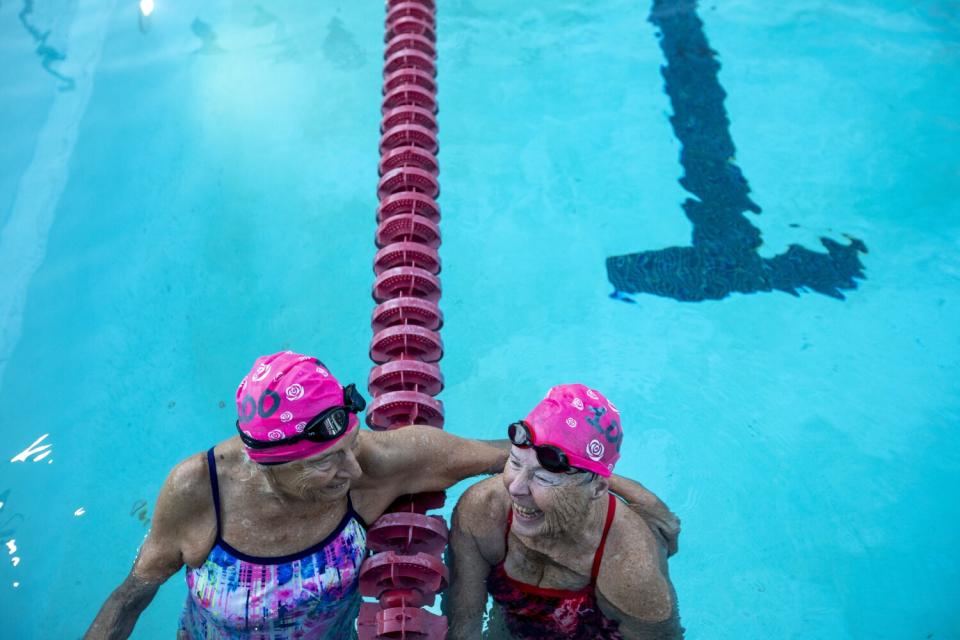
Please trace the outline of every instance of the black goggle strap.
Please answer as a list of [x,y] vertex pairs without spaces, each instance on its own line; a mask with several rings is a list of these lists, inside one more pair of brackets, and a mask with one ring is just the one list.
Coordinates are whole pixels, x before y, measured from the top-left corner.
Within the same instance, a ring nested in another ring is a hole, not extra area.
[[236,426],[239,435],[244,445],[252,449],[266,449],[293,443],[302,439],[303,435],[299,434],[293,437],[279,440],[267,441],[258,440],[250,436],[241,429],[240,424],[238,419]]
[[366,407],[366,403],[364,398],[357,390],[355,384],[352,383],[343,388],[343,404],[346,409],[352,413],[357,414],[363,411]]

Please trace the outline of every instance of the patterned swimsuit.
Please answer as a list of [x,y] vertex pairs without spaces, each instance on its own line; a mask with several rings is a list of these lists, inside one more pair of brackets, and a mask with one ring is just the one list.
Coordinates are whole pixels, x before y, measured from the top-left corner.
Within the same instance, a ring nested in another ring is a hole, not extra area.
[[[599,608],[596,597],[596,582],[608,533],[614,517],[617,502],[611,493],[609,499],[607,516],[601,540],[594,557],[589,584],[580,590],[564,590],[543,588],[521,582],[510,577],[505,570],[505,559],[493,568],[487,580],[487,589],[495,602],[501,606],[505,623],[512,636],[519,640],[531,640],[547,638],[561,638],[574,640],[619,640],[623,637],[618,632],[619,623],[606,617]],[[512,508],[508,513],[506,532],[507,544],[512,523]]]
[[280,557],[258,557],[245,554],[232,547],[221,538],[220,498],[213,448],[207,453],[217,525],[216,541],[204,563],[196,568],[187,568],[186,579],[189,593],[180,620],[178,637],[193,640],[210,639],[279,640],[298,639],[351,638],[356,636],[355,624],[359,609],[358,571],[366,552],[366,524],[354,510],[348,494],[347,511],[335,530],[322,541],[299,553]]

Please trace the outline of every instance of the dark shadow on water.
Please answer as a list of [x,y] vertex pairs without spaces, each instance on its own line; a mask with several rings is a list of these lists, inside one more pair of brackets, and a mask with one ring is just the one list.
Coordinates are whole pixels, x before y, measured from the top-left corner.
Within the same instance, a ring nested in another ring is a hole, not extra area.
[[797,296],[805,289],[844,300],[843,290],[857,289],[857,279],[866,279],[858,255],[868,250],[861,240],[849,237],[846,245],[824,237],[820,240],[826,252],[812,251],[794,243],[786,252],[771,258],[762,258],[757,251],[762,242],[760,230],[743,215],[748,211],[759,214],[762,209],[749,198],[749,185],[735,161],[735,148],[729,130],[730,123],[723,104],[726,95],[718,79],[719,63],[704,34],[703,25],[697,14],[697,0],[655,0],[650,21],[661,30],[658,36],[668,64],[661,69],[674,112],[670,124],[682,145],[681,162],[685,172],[679,183],[697,198],[688,198],[681,206],[693,226],[692,245],[607,257],[608,278],[615,288],[612,298],[633,302],[627,294],[646,293],[687,301],[719,300],[734,292],[743,293],[778,290]]
[[219,46],[217,35],[212,26],[196,17],[190,26],[191,31],[201,42],[201,47],[193,52],[195,54],[214,54],[223,53],[223,49]]
[[66,54],[47,44],[47,40],[51,34],[50,30],[42,31],[30,22],[29,17],[34,11],[34,0],[23,0],[23,6],[18,15],[20,22],[32,38],[37,46],[35,52],[40,57],[42,65],[46,72],[60,81],[59,91],[72,91],[75,87],[75,80],[57,71],[53,65],[66,59]]
[[345,28],[344,24],[339,18],[333,17],[328,25],[328,31],[323,43],[323,53],[326,59],[338,68],[347,71],[358,69],[364,66],[366,57],[364,51],[357,43],[353,34]]

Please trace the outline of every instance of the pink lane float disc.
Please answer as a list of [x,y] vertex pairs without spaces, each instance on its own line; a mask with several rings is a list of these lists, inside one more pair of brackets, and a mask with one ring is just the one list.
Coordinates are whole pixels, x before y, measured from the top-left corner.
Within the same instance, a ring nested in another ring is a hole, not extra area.
[[374,260],[374,272],[378,275],[389,269],[404,266],[417,267],[425,270],[435,275],[439,274],[441,267],[440,258],[436,250],[427,245],[416,242],[403,241],[387,244],[376,253]]
[[434,364],[411,360],[398,360],[385,363],[372,369],[368,379],[368,391],[375,396],[394,391],[417,391],[425,393],[431,396],[436,396],[442,391],[444,382],[440,369]]
[[384,272],[377,277],[374,284],[373,295],[375,300],[379,303],[395,298],[408,297],[418,297],[436,303],[440,300],[441,291],[439,279],[428,271],[415,267],[395,267]]
[[425,90],[436,93],[436,85],[433,74],[424,69],[409,67],[403,67],[392,72],[385,76],[384,81],[384,94],[404,84],[412,84],[422,86]]
[[408,512],[424,514],[430,510],[440,509],[444,507],[446,495],[444,491],[437,491],[414,494],[410,494],[398,497],[386,510],[387,513],[402,512]]
[[385,591],[389,590],[411,588],[426,592],[436,593],[447,587],[448,569],[439,558],[428,554],[420,553],[408,555],[402,555],[392,551],[388,551],[367,558],[360,567],[360,591],[363,596],[377,598]]
[[399,34],[387,42],[384,53],[384,59],[387,59],[399,50],[408,48],[418,50],[428,55],[432,58],[436,58],[436,49],[434,43],[424,36],[412,33]]
[[418,325],[437,332],[443,325],[443,315],[436,303],[424,299],[406,296],[402,296],[384,301],[375,307],[372,316],[372,326],[375,333],[388,327],[400,325]]
[[431,516],[414,513],[393,513],[381,516],[368,531],[367,544],[374,552],[387,551],[394,551],[405,554],[422,553],[438,556],[447,544],[448,530],[446,523],[438,516]]
[[406,1],[397,3],[388,9],[386,23],[389,25],[404,17],[411,17],[419,19],[435,26],[435,10],[431,8],[426,7],[422,4],[413,0]]
[[379,599],[380,607],[384,609],[404,606],[405,607],[417,607],[432,606],[435,601],[435,594],[431,593],[424,593],[416,589],[411,589],[398,589],[383,592]]
[[436,69],[434,57],[417,49],[401,49],[395,53],[385,62],[384,69],[384,73],[388,75],[404,69],[417,69],[426,73],[432,78],[436,76]]
[[423,193],[435,199],[439,196],[439,184],[435,175],[428,171],[413,167],[399,167],[389,171],[381,177],[378,186],[378,199],[382,200],[388,196],[399,192],[412,191]]
[[388,11],[397,5],[406,2],[415,1],[427,8],[431,10],[435,10],[435,4],[434,0],[387,0],[386,5]]
[[439,166],[436,156],[425,149],[414,146],[406,146],[393,149],[383,155],[379,167],[379,175],[383,176],[386,173],[396,168],[409,167],[421,169],[430,173],[435,177],[439,174]]
[[357,624],[358,640],[445,640],[448,629],[446,618],[418,608],[402,607],[379,609],[377,604],[370,603],[362,603]]
[[367,412],[366,422],[371,429],[384,431],[405,427],[415,423],[438,428],[442,428],[444,420],[443,407],[442,402],[422,393],[410,391],[397,391],[387,393],[373,400]]
[[421,107],[409,105],[404,105],[390,110],[385,113],[382,120],[380,129],[381,134],[399,125],[410,124],[417,125],[428,130],[436,136],[438,131],[438,127],[435,115],[430,111]]
[[442,357],[443,345],[438,333],[425,328],[413,325],[401,325],[384,329],[373,336],[370,349],[370,358],[380,364],[400,358],[416,360],[429,363],[436,362]]
[[384,96],[382,104],[382,113],[394,108],[405,105],[416,106],[426,109],[433,113],[437,113],[437,107],[436,98],[434,92],[428,91],[419,85],[407,84],[395,88],[390,91]]
[[438,203],[433,199],[421,193],[413,192],[402,192],[387,197],[379,204],[377,212],[377,221],[381,223],[392,217],[404,215],[417,215],[430,221],[436,225],[440,219],[440,209]]
[[416,214],[399,214],[383,220],[378,226],[375,239],[378,246],[382,247],[395,242],[417,242],[437,249],[440,243],[440,235],[438,226],[427,218]]
[[438,150],[438,141],[435,133],[429,129],[415,124],[401,124],[390,128],[381,136],[380,147],[381,156],[394,149],[409,146],[414,146],[424,149],[435,156]]
[[387,26],[384,41],[388,42],[394,39],[397,35],[406,34],[414,34],[423,36],[431,42],[436,43],[436,38],[435,31],[432,24],[426,21],[416,18],[407,16],[399,18]]

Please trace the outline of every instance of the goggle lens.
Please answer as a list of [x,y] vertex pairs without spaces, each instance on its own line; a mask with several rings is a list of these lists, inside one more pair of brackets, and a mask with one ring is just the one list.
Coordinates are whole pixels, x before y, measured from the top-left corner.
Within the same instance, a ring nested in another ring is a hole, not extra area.
[[546,470],[553,473],[566,473],[573,470],[565,453],[557,447],[550,445],[534,445],[531,430],[524,422],[520,421],[511,424],[508,428],[508,435],[512,444],[521,448],[533,448],[539,464]]

